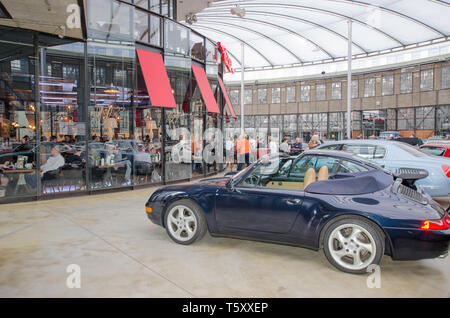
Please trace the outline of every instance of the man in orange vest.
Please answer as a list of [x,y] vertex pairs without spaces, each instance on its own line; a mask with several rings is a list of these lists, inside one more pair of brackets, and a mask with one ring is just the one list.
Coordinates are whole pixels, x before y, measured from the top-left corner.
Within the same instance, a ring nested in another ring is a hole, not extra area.
[[237,150],[239,157],[239,161],[237,170],[239,171],[242,170],[242,166],[244,161],[245,161],[247,167],[249,166],[250,146],[249,137],[248,135],[244,135],[238,142],[237,146]]

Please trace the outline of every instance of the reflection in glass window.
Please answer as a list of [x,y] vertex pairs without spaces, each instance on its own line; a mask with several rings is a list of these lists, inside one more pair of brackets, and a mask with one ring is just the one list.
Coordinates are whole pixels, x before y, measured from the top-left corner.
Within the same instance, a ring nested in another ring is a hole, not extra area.
[[286,88],[286,101],[287,103],[291,103],[296,102],[296,88],[295,86],[291,86]]
[[420,74],[420,87],[421,91],[426,91],[433,90],[433,78],[434,70],[432,69],[428,69],[426,70],[422,70]]
[[134,35],[132,32],[134,23],[132,18],[132,13],[133,7],[127,4],[109,0],[88,0],[88,33],[89,37],[94,38],[113,40],[132,40]]
[[394,91],[394,76],[392,75],[384,75],[382,78],[382,94],[383,96],[388,95],[393,95]]
[[[155,13],[160,13],[160,1],[162,0],[150,0],[150,11],[157,12]],[[147,0],[140,0],[143,1],[149,1]]]
[[262,88],[258,89],[258,104],[267,104],[267,89],[265,88]]
[[165,22],[165,47],[167,51],[171,53],[175,53],[188,56],[190,51],[189,48],[189,29],[181,25],[166,19]]
[[400,76],[400,93],[411,93],[412,91],[412,83],[413,85],[412,78],[412,72],[408,72],[406,73],[402,73]]
[[63,67],[63,77],[65,78],[74,79],[78,79],[79,77],[79,65],[69,64],[64,64]]
[[244,104],[252,104],[252,99],[253,95],[252,97],[253,92],[252,89],[245,89],[244,102]]
[[450,66],[443,66],[441,70],[441,88],[444,89],[450,88]]
[[161,46],[161,18],[157,16],[151,14],[150,19],[150,44],[157,46]]
[[135,10],[134,23],[134,36],[135,40],[146,42],[148,42],[149,30],[149,18],[147,13],[143,11],[137,10]]
[[201,36],[191,31],[190,36],[190,47],[191,55],[192,57],[202,61],[204,60],[204,38]]
[[332,86],[331,97],[333,99],[341,99],[341,82],[334,82],[333,84],[332,82]]
[[134,3],[135,5],[145,9],[149,9],[148,2],[150,0],[134,0]]
[[281,90],[278,86],[277,88],[272,88],[271,93],[272,91],[272,103],[280,103],[281,101]]
[[352,80],[351,83],[352,87],[351,88],[351,97],[354,98],[358,98],[359,96],[359,81],[357,80]]
[[326,98],[326,84],[316,84],[316,100],[318,101],[325,100]]
[[310,85],[302,85],[301,88],[301,101],[304,102],[309,102],[310,100]]
[[364,80],[364,97],[371,97],[375,96],[375,78],[368,78]]

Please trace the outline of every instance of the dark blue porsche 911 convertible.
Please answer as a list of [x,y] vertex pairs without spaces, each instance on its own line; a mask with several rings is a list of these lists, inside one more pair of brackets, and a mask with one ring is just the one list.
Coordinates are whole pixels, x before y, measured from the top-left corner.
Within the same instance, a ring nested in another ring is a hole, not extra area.
[[146,204],[147,215],[151,221],[164,227],[171,239],[180,244],[190,244],[202,238],[208,230],[212,236],[233,237],[293,245],[318,250],[322,248],[329,262],[340,270],[351,273],[365,273],[370,265],[379,263],[383,255],[389,255],[395,260],[414,260],[447,256],[449,247],[450,235],[450,218],[448,212],[421,190],[414,185],[415,180],[425,177],[420,170],[403,170],[393,173],[346,153],[322,150],[311,150],[296,156],[266,156],[238,173],[220,178],[206,179],[194,184],[166,186],[154,192]]

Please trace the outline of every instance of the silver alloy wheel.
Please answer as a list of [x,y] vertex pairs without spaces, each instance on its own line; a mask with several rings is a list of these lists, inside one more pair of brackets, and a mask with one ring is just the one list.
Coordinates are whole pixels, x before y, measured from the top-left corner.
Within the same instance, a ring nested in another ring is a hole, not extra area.
[[343,267],[350,270],[360,270],[369,266],[375,258],[376,254],[376,246],[374,238],[372,236],[367,230],[360,226],[353,224],[343,224],[333,230],[329,237],[328,244],[329,250],[331,255],[336,262]]
[[193,238],[197,230],[197,220],[192,210],[188,207],[184,205],[177,205],[169,211],[167,220],[168,222],[167,226],[169,231],[174,238],[180,241],[187,241]]

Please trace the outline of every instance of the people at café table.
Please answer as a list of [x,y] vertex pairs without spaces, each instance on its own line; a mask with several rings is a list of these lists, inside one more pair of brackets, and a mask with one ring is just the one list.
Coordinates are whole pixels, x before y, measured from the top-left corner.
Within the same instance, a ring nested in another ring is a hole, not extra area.
[[301,140],[298,136],[295,140],[296,141],[292,144],[291,148],[297,150],[297,151],[302,150],[303,145],[302,144]]
[[[63,167],[65,163],[65,159],[60,153],[59,146],[53,146],[51,150],[51,156],[47,160],[40,168],[40,176],[42,181],[55,178],[59,171],[59,169]],[[36,187],[36,174],[26,174],[25,178],[28,184],[32,187]]]
[[128,183],[132,182],[131,181],[131,164],[130,160],[124,159],[123,160],[123,155],[122,153],[116,145],[115,145],[113,150],[112,152],[114,155],[114,164],[117,165],[124,165],[126,166],[125,177],[125,181]]

